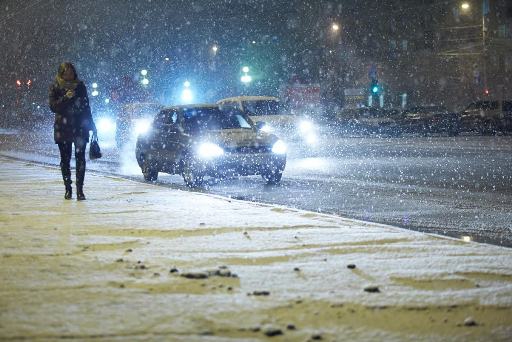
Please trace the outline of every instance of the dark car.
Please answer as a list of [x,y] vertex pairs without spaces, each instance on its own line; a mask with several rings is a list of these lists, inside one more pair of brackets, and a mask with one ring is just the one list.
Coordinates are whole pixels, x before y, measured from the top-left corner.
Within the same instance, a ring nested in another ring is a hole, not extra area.
[[401,130],[396,121],[392,112],[381,108],[369,107],[362,107],[360,108],[346,108],[344,109],[336,115],[336,125],[341,132],[360,134],[373,134],[393,136],[401,136]]
[[460,114],[461,120],[461,126],[464,131],[475,131],[480,133],[483,135],[493,135],[500,131],[504,133],[508,133],[512,132],[512,101],[486,100],[482,100],[480,101],[476,101],[467,106]]
[[455,113],[450,112],[445,106],[417,106],[406,110],[402,114],[400,124],[404,132],[411,133],[419,133],[427,136],[430,133],[446,133],[451,136],[457,136],[460,132],[460,123],[459,116]]
[[186,184],[191,187],[201,185],[205,176],[218,178],[236,175],[260,175],[270,184],[278,183],[281,179],[286,163],[286,145],[274,135],[258,130],[249,117],[236,109],[222,110],[216,105],[194,105],[165,108],[156,115],[149,131],[145,134],[139,136],[136,145],[136,158],[146,181],[156,181],[159,171],[171,174],[181,174]]

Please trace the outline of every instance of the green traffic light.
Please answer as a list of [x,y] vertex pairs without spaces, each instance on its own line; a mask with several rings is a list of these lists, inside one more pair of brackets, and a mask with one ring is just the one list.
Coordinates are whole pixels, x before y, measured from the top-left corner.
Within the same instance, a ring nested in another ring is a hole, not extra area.
[[379,91],[379,87],[377,86],[373,86],[372,88],[372,92],[375,93],[377,93]]

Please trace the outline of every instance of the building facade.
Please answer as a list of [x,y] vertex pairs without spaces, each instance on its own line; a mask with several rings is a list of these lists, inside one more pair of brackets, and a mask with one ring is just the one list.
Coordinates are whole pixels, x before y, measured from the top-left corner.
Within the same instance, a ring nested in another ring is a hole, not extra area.
[[[316,25],[307,32],[314,32],[315,41],[311,40],[309,46],[318,45],[316,55],[318,67],[316,73],[327,103],[333,103],[335,108],[343,105],[344,89],[365,89],[371,98],[371,84],[376,81],[379,87],[377,95],[382,95],[386,107],[405,107],[413,105],[444,105],[453,110],[460,109],[472,101],[489,98],[495,99],[512,98],[511,76],[512,66],[512,3],[508,0],[457,0],[453,1],[413,0],[407,2],[396,0],[385,1],[368,0],[364,1],[324,1],[312,3],[311,11],[317,15]],[[307,44],[309,37],[301,37],[302,44]],[[302,28],[299,17],[297,27]],[[383,102],[373,101],[374,106]],[[312,20],[307,16],[301,20]],[[333,25],[337,25],[337,29],[333,31]]]

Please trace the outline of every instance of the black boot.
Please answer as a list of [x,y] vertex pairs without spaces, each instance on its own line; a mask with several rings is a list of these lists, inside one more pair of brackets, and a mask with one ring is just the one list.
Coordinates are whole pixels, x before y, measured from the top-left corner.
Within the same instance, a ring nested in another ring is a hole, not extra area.
[[82,186],[77,186],[77,201],[81,201],[86,200],[86,198],[83,192],[83,190]]
[[86,200],[86,198],[83,192],[83,187],[85,175],[85,169],[86,165],[85,158],[83,151],[84,148],[85,150],[85,146],[82,148],[80,148],[80,153],[75,152],[76,160],[76,174],[77,200],[80,201]]
[[63,179],[65,187],[65,194],[64,198],[67,199],[71,199],[72,197],[72,186],[71,188],[72,183],[71,176],[71,172],[69,164],[69,161],[61,161],[60,165]]
[[66,185],[66,189],[64,198],[67,200],[71,199],[72,197],[72,189],[71,185]]

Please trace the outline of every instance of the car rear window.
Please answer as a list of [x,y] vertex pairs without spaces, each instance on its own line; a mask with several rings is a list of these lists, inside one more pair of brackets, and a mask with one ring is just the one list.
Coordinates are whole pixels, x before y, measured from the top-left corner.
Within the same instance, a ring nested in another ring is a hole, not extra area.
[[254,101],[243,101],[243,105],[246,111],[250,115],[259,115],[257,116],[266,115],[280,115],[282,111],[281,110],[279,102],[274,100],[256,100]]
[[493,110],[498,109],[498,102],[496,101],[480,101],[476,103],[476,108],[478,109],[489,110]]

